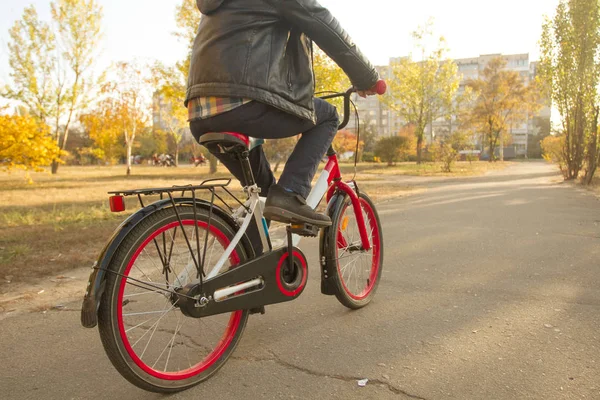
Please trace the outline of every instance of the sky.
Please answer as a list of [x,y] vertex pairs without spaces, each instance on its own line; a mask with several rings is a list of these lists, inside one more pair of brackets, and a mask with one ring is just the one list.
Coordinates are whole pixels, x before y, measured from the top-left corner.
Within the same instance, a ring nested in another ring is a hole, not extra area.
[[[559,0],[376,0],[320,0],[321,4],[329,9],[369,59],[376,65],[386,65],[390,57],[404,56],[410,53],[412,46],[411,33],[433,16],[436,34],[445,36],[451,58],[464,58],[493,53],[529,53],[532,61],[539,57],[538,44],[544,15],[553,15]],[[103,69],[113,62],[135,59],[142,61],[160,60],[169,64],[186,56],[185,46],[172,34],[176,29],[174,18],[175,6],[182,0],[98,0],[104,10],[104,38],[98,62],[99,68]],[[42,19],[49,20],[50,0],[1,0],[0,5],[0,81],[6,82],[8,75],[8,29],[21,17],[24,8],[33,3]]]

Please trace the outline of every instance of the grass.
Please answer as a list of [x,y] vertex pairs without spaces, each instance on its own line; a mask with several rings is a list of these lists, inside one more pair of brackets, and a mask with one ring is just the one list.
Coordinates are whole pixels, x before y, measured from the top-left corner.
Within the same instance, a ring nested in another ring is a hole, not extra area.
[[374,164],[363,166],[361,172],[365,174],[392,175],[434,176],[471,176],[480,175],[489,171],[505,169],[508,164],[507,162],[497,162],[493,163],[485,162],[457,162],[452,165],[451,172],[442,172],[442,163],[425,163],[418,165],[415,163],[399,163],[393,166],[388,166],[384,164]]
[[[164,168],[135,165],[132,176],[126,178],[124,166],[106,167],[77,167],[61,166],[57,175],[53,176],[48,173],[32,173],[33,184],[28,183],[23,172],[6,173],[0,171],[0,223],[3,228],[0,232],[0,294],[9,290],[6,281],[19,282],[33,282],[40,277],[59,274],[63,270],[90,266],[113,231],[126,216],[139,208],[136,198],[127,198],[127,212],[112,214],[108,208],[107,191],[201,183],[202,179],[231,176],[221,167],[217,174],[209,176],[207,167],[195,167],[184,165],[178,168]],[[362,163],[357,166],[357,180],[361,189],[368,193],[376,202],[403,195],[414,189],[414,185],[393,181],[396,175],[445,176],[439,164],[401,164],[391,167],[375,164]],[[502,164],[476,163],[458,163],[455,175],[469,175],[480,174],[488,170],[502,168]],[[341,164],[342,173],[347,179],[352,176],[354,169],[352,164]],[[232,180],[231,188],[234,193],[242,195],[240,184]]]

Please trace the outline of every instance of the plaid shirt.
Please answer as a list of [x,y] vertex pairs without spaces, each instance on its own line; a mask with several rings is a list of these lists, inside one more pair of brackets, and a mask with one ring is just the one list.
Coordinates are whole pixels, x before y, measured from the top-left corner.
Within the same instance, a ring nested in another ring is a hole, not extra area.
[[191,121],[199,119],[205,119],[234,109],[251,101],[252,99],[227,97],[200,97],[189,100],[188,104],[188,120]]

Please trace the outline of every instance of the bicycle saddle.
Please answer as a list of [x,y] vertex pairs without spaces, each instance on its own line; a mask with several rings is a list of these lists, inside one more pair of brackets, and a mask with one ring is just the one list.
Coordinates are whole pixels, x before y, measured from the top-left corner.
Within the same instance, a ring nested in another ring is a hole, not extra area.
[[261,145],[264,143],[264,139],[260,139],[252,138],[243,134],[234,132],[209,132],[200,136],[199,143],[204,146],[212,152],[222,153],[249,150]]

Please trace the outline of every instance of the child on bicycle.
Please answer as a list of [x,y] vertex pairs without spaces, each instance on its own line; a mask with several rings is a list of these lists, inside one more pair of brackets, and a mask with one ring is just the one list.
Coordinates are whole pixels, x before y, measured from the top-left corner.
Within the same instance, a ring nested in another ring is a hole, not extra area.
[[[316,212],[304,202],[311,189],[311,183],[320,161],[331,144],[338,128],[339,118],[335,107],[323,100],[314,97],[314,77],[312,65],[312,41],[316,42],[347,74],[361,96],[376,94],[372,89],[380,78],[377,71],[359,50],[329,11],[314,0],[197,0],[197,5],[203,15],[192,51],[186,102],[189,111],[190,129],[197,141],[206,132],[235,132],[256,138],[275,139],[302,135],[289,158],[277,185],[261,145],[251,150],[250,161],[255,180],[263,195],[267,196],[264,213],[265,218],[285,222],[306,222],[319,227],[331,225],[330,217]],[[214,153],[235,177],[241,180],[243,176],[239,161],[229,154]]]

